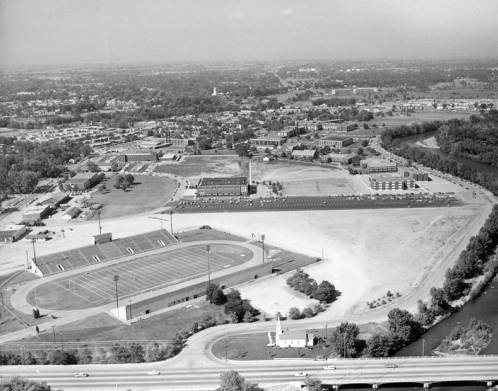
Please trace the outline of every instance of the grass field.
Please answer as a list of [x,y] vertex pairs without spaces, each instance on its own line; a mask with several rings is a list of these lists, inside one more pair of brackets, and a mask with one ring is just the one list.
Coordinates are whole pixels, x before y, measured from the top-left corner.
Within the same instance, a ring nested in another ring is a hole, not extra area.
[[233,176],[244,175],[247,170],[247,161],[244,160],[235,155],[226,156],[200,156],[187,156],[179,163],[174,162],[158,165],[154,170],[155,172],[164,173],[185,177],[216,176]]
[[252,166],[252,170],[253,180],[261,182],[265,181],[280,182],[283,186],[283,195],[294,196],[338,195],[343,194],[368,193],[369,190],[364,183],[355,176],[350,175],[348,172],[341,168],[330,166],[322,166],[297,162],[286,161],[265,162],[255,162]]
[[[34,305],[47,309],[80,309],[98,306],[111,302],[115,297],[115,290],[114,275],[119,275],[118,288],[118,295],[122,297],[174,284],[192,278],[207,274],[207,252],[205,246],[192,244],[188,247],[172,250],[164,253],[145,256],[111,266],[99,268],[92,271],[58,279],[43,284],[28,294],[28,301]],[[236,245],[228,244],[212,244],[209,258],[211,272],[232,266],[238,265],[252,258],[253,254],[250,250]]]
[[[258,333],[232,336],[224,338],[215,342],[212,347],[212,353],[217,357],[221,359],[244,360],[263,360],[293,358],[331,358],[336,356],[333,347],[328,341],[334,330],[333,328],[329,328],[326,332],[324,329],[315,330],[315,335],[322,337],[322,342],[313,347],[301,348],[291,348],[267,347],[269,341],[267,333]],[[360,332],[359,338],[367,339],[374,333],[386,333],[386,329],[383,325],[377,324],[359,324]],[[292,331],[299,331],[299,328],[293,328]],[[274,338],[274,332],[271,337]]]
[[99,191],[92,193],[91,202],[99,203],[104,205],[102,211],[101,218],[109,218],[129,215],[143,212],[161,207],[170,200],[178,185],[176,181],[170,178],[134,175],[135,179],[135,183],[131,188],[126,191],[114,188],[114,177],[107,180],[106,186],[107,190],[104,193]]
[[[208,315],[225,319],[226,317],[223,311],[223,307],[210,304],[207,302],[200,302],[187,307],[187,306],[169,311],[141,321],[127,325],[104,313],[90,317],[84,320],[55,328],[56,340],[73,341],[101,341],[134,340],[152,341],[157,340],[172,340],[177,332]],[[38,334],[38,336],[24,339],[17,342],[20,344],[26,342],[53,342],[53,335],[52,330]]]

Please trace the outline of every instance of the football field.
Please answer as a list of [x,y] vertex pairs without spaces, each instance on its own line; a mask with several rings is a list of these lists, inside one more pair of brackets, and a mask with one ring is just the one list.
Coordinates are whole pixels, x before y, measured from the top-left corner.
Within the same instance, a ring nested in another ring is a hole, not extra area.
[[209,255],[205,245],[193,244],[187,247],[174,249],[158,254],[142,256],[128,261],[82,273],[56,279],[41,285],[30,292],[27,298],[28,302],[37,307],[56,310],[83,309],[103,305],[115,300],[116,294],[116,285],[115,276],[117,276],[117,291],[119,297],[125,297],[161,288],[208,274],[208,264],[211,272],[239,265],[253,258],[253,251],[236,244],[226,244],[212,243],[210,247]]

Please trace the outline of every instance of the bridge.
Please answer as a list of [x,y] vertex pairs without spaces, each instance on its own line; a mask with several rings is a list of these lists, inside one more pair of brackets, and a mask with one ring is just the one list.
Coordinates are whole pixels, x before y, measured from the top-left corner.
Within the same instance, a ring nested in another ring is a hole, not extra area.
[[[299,371],[316,378],[336,389],[349,385],[366,386],[373,389],[380,389],[389,384],[401,384],[418,385],[421,389],[446,383],[465,382],[477,383],[489,387],[498,384],[498,356],[425,357],[374,359],[335,359],[326,361],[302,360],[236,361],[218,362],[208,366],[196,364],[195,360],[170,360],[154,363],[97,365],[53,366],[0,366],[0,374],[3,378],[15,376],[21,376],[39,381],[43,381],[56,388],[67,390],[131,390],[135,391],[156,390],[175,390],[188,391],[213,390],[219,387],[219,374],[228,370],[236,370],[249,381],[265,386],[305,380],[303,376],[296,376]],[[73,375],[79,372],[89,373],[89,377],[77,378]],[[160,371],[160,375],[150,375],[146,373],[152,369]],[[324,366],[332,366],[336,369],[325,369]]]

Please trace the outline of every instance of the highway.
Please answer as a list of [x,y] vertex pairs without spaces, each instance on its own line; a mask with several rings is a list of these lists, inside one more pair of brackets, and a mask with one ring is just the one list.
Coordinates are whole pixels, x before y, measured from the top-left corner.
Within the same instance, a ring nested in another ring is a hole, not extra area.
[[[156,390],[212,390],[219,386],[219,373],[232,369],[238,371],[248,380],[265,386],[303,380],[303,377],[295,376],[296,372],[302,371],[331,385],[358,384],[379,384],[407,382],[420,384],[447,381],[467,380],[480,381],[484,384],[488,381],[498,381],[498,356],[463,357],[443,358],[431,357],[376,359],[337,359],[325,361],[301,360],[285,360],[234,362],[219,361],[208,366],[200,366],[174,365],[175,359],[156,363],[109,365],[47,366],[20,366],[2,367],[0,371],[3,378],[13,376],[22,376],[68,390],[131,390],[135,391]],[[78,372],[89,373],[88,377],[78,378],[74,376]],[[153,369],[160,371],[160,375],[150,375],[146,373]],[[327,365],[333,365],[337,369],[323,369]]]

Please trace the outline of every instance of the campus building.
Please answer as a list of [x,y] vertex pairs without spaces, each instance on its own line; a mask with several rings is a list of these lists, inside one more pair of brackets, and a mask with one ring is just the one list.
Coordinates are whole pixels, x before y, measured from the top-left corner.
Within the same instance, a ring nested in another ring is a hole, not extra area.
[[28,209],[23,212],[22,218],[23,222],[27,224],[34,224],[40,221],[44,218],[48,216],[52,208],[48,205],[41,205],[39,206],[35,206]]
[[68,179],[68,180],[65,184],[68,190],[75,191],[83,191],[91,188],[100,182],[104,178],[104,174],[100,172],[101,173],[94,173],[91,172],[87,173],[79,173],[73,177]]
[[250,140],[252,146],[256,147],[258,149],[264,149],[268,148],[271,149],[276,148],[282,145],[283,145],[286,140],[285,138],[281,137],[262,137],[260,138],[254,138]]
[[208,196],[244,196],[248,194],[248,181],[247,177],[217,177],[213,178],[203,178],[199,181],[197,194],[199,197]]
[[382,173],[389,172],[397,172],[397,167],[396,163],[381,159],[364,159],[360,164],[361,169],[359,170],[363,174]]
[[318,157],[318,153],[316,150],[312,149],[313,150],[293,150],[291,154],[291,156],[295,159],[302,160],[306,160],[310,161]]
[[156,162],[159,160],[158,155],[156,152],[130,152],[128,153],[124,153],[126,154],[120,156],[120,160],[127,163],[134,162],[146,162],[144,161]]
[[15,242],[19,239],[25,234],[27,229],[25,225],[9,225],[0,230],[0,242],[9,243]]
[[353,139],[350,137],[333,136],[329,136],[329,137],[322,139],[318,140],[318,146],[323,147],[327,146],[333,148],[342,148],[347,146],[353,144]]
[[404,167],[400,169],[400,173],[403,177],[412,179],[416,181],[428,181],[429,179],[428,173],[420,171],[412,167]]
[[372,175],[369,177],[370,187],[374,190],[396,190],[413,189],[415,186],[415,182],[413,179],[407,178],[400,176],[388,176]]

